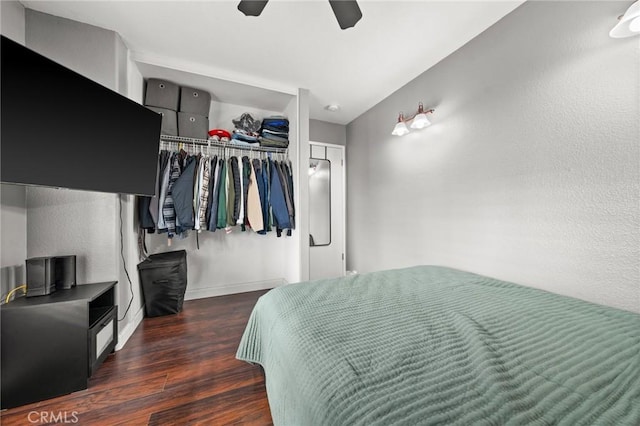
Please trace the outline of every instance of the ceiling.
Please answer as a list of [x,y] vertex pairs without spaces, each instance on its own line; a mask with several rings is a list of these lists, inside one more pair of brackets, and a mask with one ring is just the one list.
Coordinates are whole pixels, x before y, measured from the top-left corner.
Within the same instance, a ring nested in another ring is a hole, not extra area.
[[[210,75],[292,93],[298,88],[310,89],[310,118],[347,124],[423,72],[456,50],[525,1],[358,1],[364,17],[353,29],[340,30],[327,0],[270,1],[260,17],[246,17],[236,9],[238,1],[22,1],[27,8],[87,23],[118,32],[132,52],[205,67]],[[323,108],[332,103],[340,105],[340,111],[331,112]],[[419,102],[420,93],[410,103]]]

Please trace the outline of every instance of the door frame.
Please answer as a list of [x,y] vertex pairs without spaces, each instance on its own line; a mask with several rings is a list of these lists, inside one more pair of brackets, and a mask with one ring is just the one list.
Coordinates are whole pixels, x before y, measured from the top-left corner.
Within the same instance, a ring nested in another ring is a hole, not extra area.
[[[331,148],[336,148],[341,151],[342,161],[341,167],[342,171],[342,187],[343,185],[341,218],[343,223],[342,230],[342,251],[343,255],[342,264],[342,276],[346,276],[346,225],[347,227],[346,218],[346,190],[347,186],[346,175],[346,146],[337,144],[313,141],[309,140],[309,147],[308,158],[312,158],[311,153],[313,145]],[[309,252],[312,246],[308,246]],[[310,262],[309,267],[310,269]]]

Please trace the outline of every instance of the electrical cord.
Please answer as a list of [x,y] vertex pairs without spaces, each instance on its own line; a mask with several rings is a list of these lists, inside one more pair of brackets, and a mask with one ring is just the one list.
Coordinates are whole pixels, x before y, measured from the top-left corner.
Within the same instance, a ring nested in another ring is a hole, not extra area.
[[134,296],[133,291],[133,285],[129,274],[126,265],[126,261],[124,255],[124,244],[123,229],[122,206],[122,200],[121,196],[118,196],[119,202],[120,230],[120,252],[124,270],[127,277],[129,283],[130,297],[127,307],[122,318],[117,320],[120,322],[125,319],[132,304]]
[[13,289],[7,294],[6,299],[3,297],[5,305],[7,303],[8,303],[12,295],[17,291],[21,290],[26,294],[27,289],[27,285],[25,284],[23,284]]

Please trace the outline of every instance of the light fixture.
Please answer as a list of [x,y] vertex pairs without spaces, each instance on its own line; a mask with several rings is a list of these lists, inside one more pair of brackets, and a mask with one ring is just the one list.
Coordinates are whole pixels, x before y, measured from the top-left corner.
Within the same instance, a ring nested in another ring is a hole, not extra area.
[[624,14],[619,19],[619,21],[615,27],[609,33],[610,37],[615,38],[622,38],[629,37],[640,34],[640,0],[638,0],[630,6]]
[[423,104],[424,103],[420,102],[418,107],[418,111],[414,117],[410,126],[413,129],[421,129],[430,125],[431,124],[426,115],[423,108]]
[[336,104],[330,104],[325,106],[325,109],[331,112],[336,112],[340,110],[341,109],[340,105]]
[[404,121],[403,113],[401,112],[399,115],[397,124],[395,126],[392,132],[392,135],[398,136],[402,136],[409,133],[409,131]]
[[422,129],[430,125],[431,123],[426,114],[434,113],[434,109],[429,109],[425,111],[424,107],[422,102],[419,102],[418,109],[416,113],[413,116],[405,118],[402,112],[399,114],[398,121],[393,130],[392,135],[398,136],[402,136],[407,134],[410,132],[405,123],[411,121],[410,126],[411,129]]

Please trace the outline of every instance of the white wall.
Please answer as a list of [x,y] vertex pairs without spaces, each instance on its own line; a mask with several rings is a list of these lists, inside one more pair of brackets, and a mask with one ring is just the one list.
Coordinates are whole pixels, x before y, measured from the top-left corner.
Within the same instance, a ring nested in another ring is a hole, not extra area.
[[25,10],[21,3],[17,1],[10,1],[9,0],[0,2],[0,30],[1,34],[23,45],[25,41]]
[[[25,186],[0,184],[0,234],[2,235],[0,251],[0,294],[4,294],[17,285],[23,284],[25,279],[24,262],[27,256],[26,195]],[[18,1],[1,1],[0,6],[0,32],[5,36],[21,44],[25,44],[25,9]]]
[[[631,2],[561,2],[527,2],[483,33],[348,125],[347,129],[348,187],[348,269],[370,271],[419,264],[441,264],[640,313],[640,213],[638,207],[640,187],[640,101],[640,56],[638,38],[612,39],[607,34]],[[413,111],[420,100],[436,110],[431,127],[400,138],[390,136],[398,111]]]
[[320,120],[310,119],[309,122],[309,138],[311,141],[328,143],[342,145],[342,146],[346,145],[346,126],[341,124],[332,123]]

